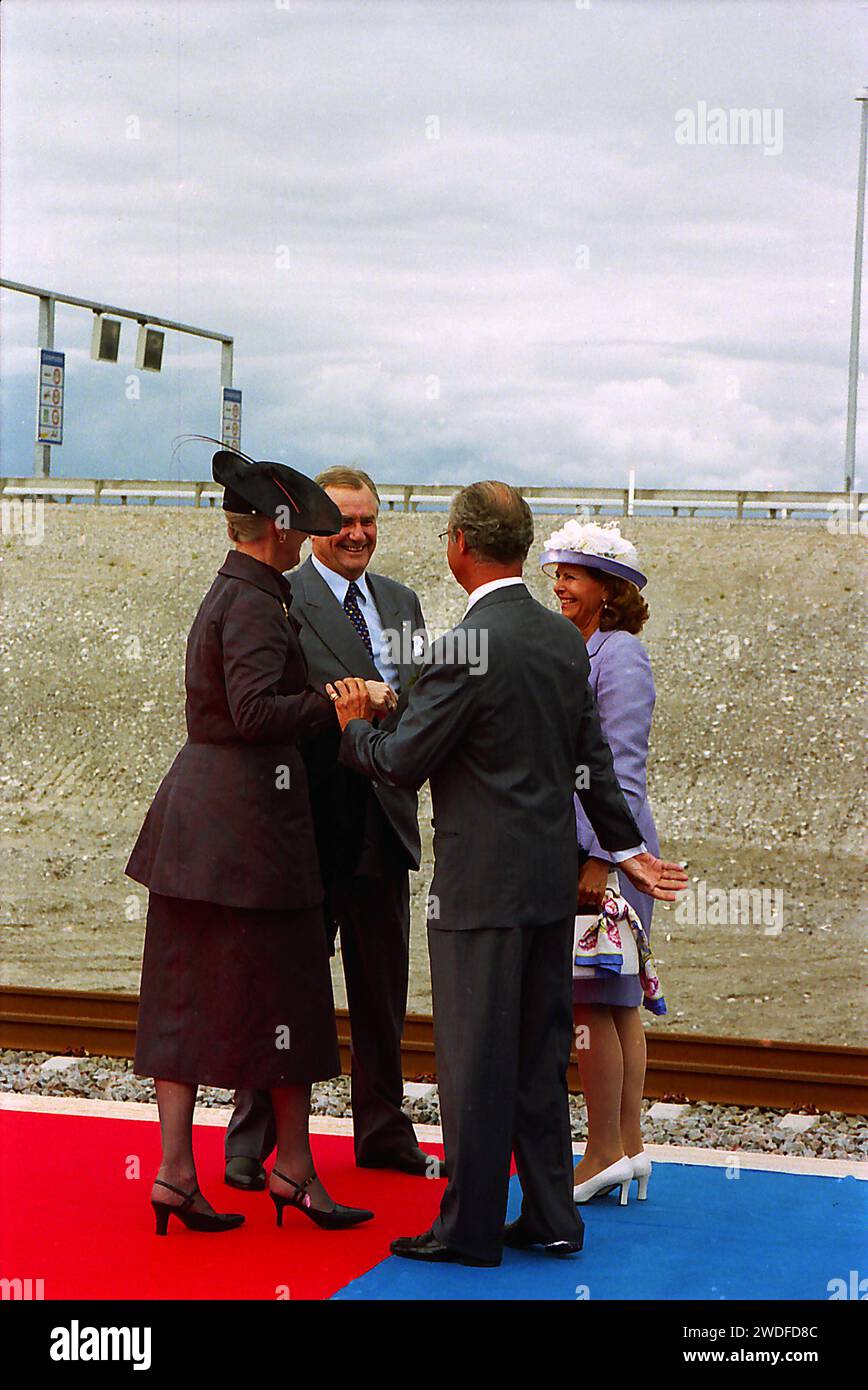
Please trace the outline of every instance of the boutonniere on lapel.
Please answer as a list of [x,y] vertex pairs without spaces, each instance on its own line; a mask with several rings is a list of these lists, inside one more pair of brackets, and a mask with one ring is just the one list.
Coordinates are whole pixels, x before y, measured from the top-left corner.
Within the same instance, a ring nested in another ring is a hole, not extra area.
[[291,613],[291,601],[289,604],[281,597],[280,602],[284,612],[288,625],[298,637],[300,630],[300,625],[297,618]]
[[427,631],[416,631],[412,634],[410,658],[413,670],[407,682],[406,690],[409,690],[419,679],[425,667],[430,662],[430,642]]

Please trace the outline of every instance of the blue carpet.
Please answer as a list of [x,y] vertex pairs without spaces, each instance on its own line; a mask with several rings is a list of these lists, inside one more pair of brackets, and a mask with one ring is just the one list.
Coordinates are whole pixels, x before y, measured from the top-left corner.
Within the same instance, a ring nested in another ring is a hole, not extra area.
[[[685,1299],[690,1300],[828,1300],[830,1281],[865,1267],[868,1183],[849,1178],[803,1176],[742,1169],[736,1177],[723,1168],[656,1163],[645,1204],[635,1202],[635,1185],[627,1208],[618,1207],[616,1193],[582,1208],[586,1229],[584,1250],[577,1256],[559,1260],[537,1252],[506,1251],[501,1268],[476,1269],[450,1265],[429,1266],[390,1257],[332,1296],[340,1300],[577,1300]],[[511,1179],[509,1217],[518,1215],[521,1194],[517,1178]]]

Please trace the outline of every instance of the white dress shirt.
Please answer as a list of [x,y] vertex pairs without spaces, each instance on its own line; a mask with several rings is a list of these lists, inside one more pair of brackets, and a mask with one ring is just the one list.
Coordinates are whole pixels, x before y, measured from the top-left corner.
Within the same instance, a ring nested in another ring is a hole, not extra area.
[[467,604],[463,616],[464,618],[478,600],[489,593],[508,586],[525,583],[521,576],[511,576],[498,579],[481,584],[469,594]]
[[[396,668],[389,658],[389,644],[385,641],[383,625],[364,572],[355,580],[359,593],[359,607],[369,631],[373,653],[374,664],[380,676],[396,693],[400,693],[400,678]],[[312,553],[311,558],[312,565],[328,586],[343,609],[350,581],[325,565]]]

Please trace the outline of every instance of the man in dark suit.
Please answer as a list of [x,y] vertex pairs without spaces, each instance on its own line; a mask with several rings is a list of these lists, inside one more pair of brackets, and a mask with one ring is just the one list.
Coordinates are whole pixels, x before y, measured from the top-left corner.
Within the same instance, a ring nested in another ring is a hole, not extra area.
[[[403,1086],[400,1046],[407,1000],[409,955],[409,869],[420,865],[416,791],[369,780],[337,766],[340,735],[337,730],[310,743],[307,759],[320,862],[327,898],[327,916],[334,940],[339,930],[352,1037],[351,1089],[356,1163],[362,1167],[394,1168],[419,1175],[440,1175],[441,1163],[420,1149],[411,1122],[402,1110]],[[377,544],[378,495],[373,481],[361,470],[332,468],[317,478],[341,512],[341,532],[312,542],[312,555],[290,578],[293,593],[292,614],[298,624],[311,685],[318,687],[351,673],[389,685],[398,697],[396,709],[379,726],[390,730],[397,725],[418,665],[414,663],[412,634],[424,640],[424,621],[418,598],[410,588],[367,570]],[[226,1182],[243,1188],[260,1187],[265,1180],[261,1164],[274,1146],[273,1116],[268,1092],[239,1092],[226,1140]]]
[[[581,1249],[583,1224],[572,1199],[572,1151],[566,1075],[571,1041],[571,950],[578,881],[578,857],[573,795],[575,788],[598,838],[641,891],[669,901],[687,884],[683,870],[649,855],[617,782],[590,688],[588,652],[575,626],[536,603],[520,579],[533,535],[533,518],[521,495],[503,483],[485,482],[466,487],[454,499],[449,519],[447,556],[451,571],[470,597],[464,619],[436,643],[396,730],[372,730],[365,714],[365,686],[354,680],[339,682],[342,763],[373,778],[411,790],[430,777],[434,811],[435,853],[429,932],[438,1080],[449,1182],[432,1230],[392,1242],[393,1253],[418,1260],[499,1265],[504,1242],[517,1248],[538,1244],[559,1255]],[[521,1216],[504,1231],[511,1151],[524,1190]],[[358,717],[345,698],[358,689]]]

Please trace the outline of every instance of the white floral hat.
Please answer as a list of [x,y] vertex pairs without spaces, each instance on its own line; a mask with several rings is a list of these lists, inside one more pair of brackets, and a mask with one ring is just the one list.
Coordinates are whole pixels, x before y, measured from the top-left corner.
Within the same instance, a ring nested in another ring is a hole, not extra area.
[[604,571],[632,582],[641,590],[647,582],[647,578],[638,567],[638,556],[635,546],[620,534],[618,524],[613,521],[602,524],[569,519],[561,529],[553,532],[548,539],[540,562],[542,570],[553,577],[559,564],[579,565]]

